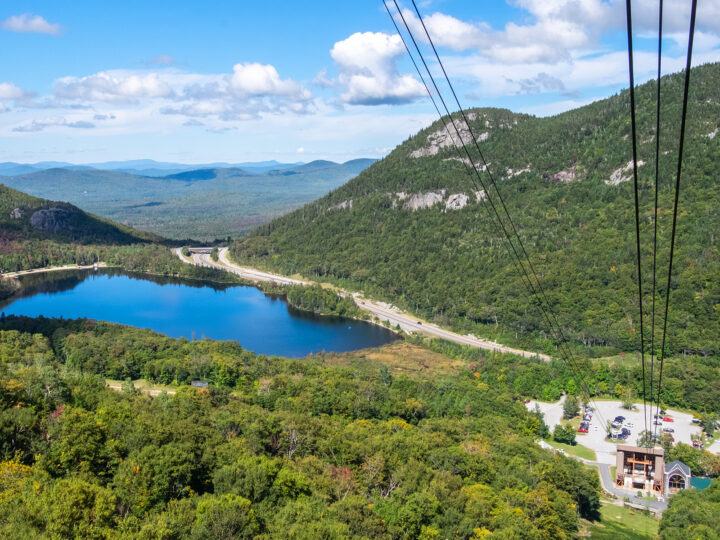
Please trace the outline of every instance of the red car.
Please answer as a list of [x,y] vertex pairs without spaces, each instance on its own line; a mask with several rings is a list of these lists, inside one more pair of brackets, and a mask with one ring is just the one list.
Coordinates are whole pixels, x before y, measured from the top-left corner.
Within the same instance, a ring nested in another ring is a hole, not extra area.
[[666,417],[668,416],[664,417],[663,416],[663,421],[668,422],[674,422],[674,419],[670,417]]
[[583,426],[580,426],[578,430],[578,432],[584,433],[588,433],[588,428]]

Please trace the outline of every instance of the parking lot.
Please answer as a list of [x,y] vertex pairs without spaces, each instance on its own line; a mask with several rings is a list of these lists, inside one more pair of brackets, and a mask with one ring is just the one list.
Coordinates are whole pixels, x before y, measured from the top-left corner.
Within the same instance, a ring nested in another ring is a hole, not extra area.
[[[631,433],[625,441],[617,441],[621,444],[636,445],[639,435],[645,428],[642,403],[635,404],[633,411],[621,408],[621,401],[597,401],[590,405],[594,410],[588,434],[576,433],[578,443],[596,452],[598,462],[615,465],[615,442],[605,441],[606,431],[606,420],[612,420],[619,415],[626,417],[623,426],[629,428]],[[691,445],[691,435],[702,432],[698,425],[692,423],[693,416],[689,414],[667,409],[665,416],[673,418],[674,422],[663,422],[662,426],[657,426],[657,433],[661,435],[663,428],[668,427],[674,430],[672,434],[676,441]],[[564,399],[556,403],[548,403],[532,401],[528,402],[527,406],[529,410],[534,410],[536,402],[544,415],[545,421],[552,431],[562,420],[562,410]],[[654,427],[652,423],[652,417],[655,413],[655,408],[650,415],[648,406],[648,429],[652,431]]]

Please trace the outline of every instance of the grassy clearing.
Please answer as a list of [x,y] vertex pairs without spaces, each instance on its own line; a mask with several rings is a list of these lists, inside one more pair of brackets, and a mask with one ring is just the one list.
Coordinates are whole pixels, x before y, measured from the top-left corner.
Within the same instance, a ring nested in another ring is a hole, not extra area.
[[618,539],[647,540],[657,538],[659,520],[650,515],[646,515],[641,511],[626,507],[616,506],[608,501],[603,501],[601,512],[602,520],[588,525],[587,531],[593,540],[614,540]]
[[550,439],[545,441],[556,449],[564,450],[567,454],[591,461],[596,461],[597,459],[596,453],[592,450],[580,444],[573,446],[564,443],[560,443]]
[[392,374],[397,375],[404,374],[410,376],[456,373],[465,367],[465,363],[458,359],[453,359],[420,346],[402,341],[395,342],[378,348],[367,349],[345,353],[334,353],[326,354],[316,357],[326,364],[332,366],[343,366],[355,368],[360,370],[377,369],[382,365],[386,365]]
[[[169,385],[155,384],[144,379],[138,379],[132,381],[135,388],[139,391],[143,393],[155,396],[158,395],[164,391],[170,394],[174,394],[176,391],[176,387]],[[106,384],[111,388],[120,392],[125,381],[118,380],[106,379]]]

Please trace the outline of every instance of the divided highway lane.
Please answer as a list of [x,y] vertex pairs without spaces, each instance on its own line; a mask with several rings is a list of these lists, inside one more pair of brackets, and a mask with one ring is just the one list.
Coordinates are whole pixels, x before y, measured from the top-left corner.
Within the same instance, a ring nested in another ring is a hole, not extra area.
[[[433,324],[423,324],[416,319],[392,306],[383,303],[370,301],[357,293],[350,293],[341,289],[339,295],[353,297],[360,308],[368,312],[381,321],[388,321],[393,327],[398,325],[407,333],[421,333],[440,338],[460,344],[498,352],[509,353],[529,358],[539,358],[545,361],[550,361],[550,357],[543,354],[516,349],[470,335],[463,336],[441,328]],[[180,259],[184,262],[228,271],[248,280],[270,282],[285,285],[311,285],[312,283],[237,265],[228,259],[228,247],[219,249],[217,262],[212,260],[209,254],[203,253],[193,253],[190,258],[183,256],[179,248],[173,250]]]

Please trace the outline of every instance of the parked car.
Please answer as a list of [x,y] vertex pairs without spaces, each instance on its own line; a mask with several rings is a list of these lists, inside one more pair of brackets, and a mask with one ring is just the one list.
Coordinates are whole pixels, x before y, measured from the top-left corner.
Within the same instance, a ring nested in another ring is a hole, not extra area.
[[702,449],[703,447],[703,443],[701,442],[695,441],[692,443],[693,447]]
[[588,433],[588,426],[581,425],[578,430],[578,432],[583,433]]
[[699,424],[701,423],[700,419],[694,418],[691,420],[693,424]]
[[663,424],[662,421],[663,420],[656,420],[656,421],[652,423],[657,426],[661,426]]
[[674,419],[668,416],[664,416],[666,417],[663,417],[663,421],[668,422],[674,422]]
[[621,425],[621,423],[616,421],[613,421],[611,424],[612,427],[615,428],[619,428]]
[[631,432],[629,429],[625,428],[623,428],[621,432],[623,434],[628,436],[632,433]]
[[674,433],[674,429],[670,427],[666,427],[662,430],[666,433]]
[[667,412],[663,409],[662,409],[658,412],[662,415],[665,415],[666,413]]
[[615,417],[614,421],[619,422],[621,423],[625,421],[625,417],[620,415]]

